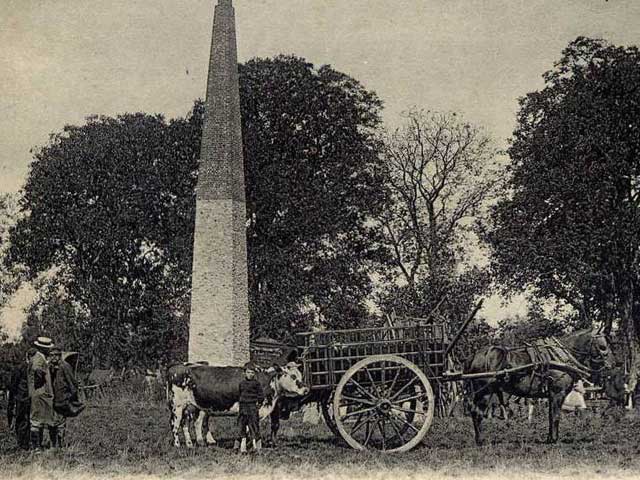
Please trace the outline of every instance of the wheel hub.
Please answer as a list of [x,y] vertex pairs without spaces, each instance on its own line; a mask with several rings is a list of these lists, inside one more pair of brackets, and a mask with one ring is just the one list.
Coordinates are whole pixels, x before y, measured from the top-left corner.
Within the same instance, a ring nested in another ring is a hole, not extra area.
[[377,407],[379,411],[386,414],[387,413],[391,411],[392,405],[390,401],[386,399],[385,399],[378,402]]

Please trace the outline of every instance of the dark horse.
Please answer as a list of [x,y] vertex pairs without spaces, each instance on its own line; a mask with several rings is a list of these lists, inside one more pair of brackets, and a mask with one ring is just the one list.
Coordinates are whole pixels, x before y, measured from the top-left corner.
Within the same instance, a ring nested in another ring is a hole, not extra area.
[[578,371],[583,370],[583,374],[593,375],[613,366],[614,358],[605,335],[589,330],[582,330],[564,337],[554,343],[554,348],[577,362],[564,362],[541,361],[540,357],[532,358],[533,351],[530,346],[516,347],[489,346],[483,348],[474,354],[465,367],[465,374],[480,374],[509,370],[505,373],[488,378],[475,378],[468,381],[467,385],[472,417],[474,426],[476,443],[480,446],[483,442],[481,424],[491,395],[496,394],[501,400],[504,393],[527,398],[549,399],[549,430],[547,442],[552,443],[557,442],[559,433],[559,413],[565,398],[571,391],[577,378],[582,376]]

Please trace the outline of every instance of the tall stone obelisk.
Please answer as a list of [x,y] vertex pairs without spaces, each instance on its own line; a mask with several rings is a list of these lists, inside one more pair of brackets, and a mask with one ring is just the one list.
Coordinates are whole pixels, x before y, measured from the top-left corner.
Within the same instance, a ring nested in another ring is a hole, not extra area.
[[208,361],[210,365],[227,366],[239,366],[249,360],[249,332],[245,190],[234,8],[231,0],[219,0],[214,12],[214,18],[197,189],[192,281],[191,312],[189,334],[189,361]]

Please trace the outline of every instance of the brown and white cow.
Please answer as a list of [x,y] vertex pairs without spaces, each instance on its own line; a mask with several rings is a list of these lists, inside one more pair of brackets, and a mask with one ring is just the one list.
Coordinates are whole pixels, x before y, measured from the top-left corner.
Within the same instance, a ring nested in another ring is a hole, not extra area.
[[[217,367],[199,364],[183,364],[173,366],[167,370],[167,398],[171,415],[171,424],[175,446],[180,447],[179,431],[182,427],[186,446],[193,447],[189,429],[190,423],[197,413],[197,418],[195,422],[196,440],[199,445],[210,444],[216,443],[208,427],[209,415],[216,412],[238,412],[239,386],[244,377],[244,370],[240,367]],[[263,387],[265,399],[259,411],[260,420],[270,416],[280,398],[305,396],[308,392],[308,388],[303,382],[299,367],[294,362],[282,367],[277,366],[257,372],[256,377]]]

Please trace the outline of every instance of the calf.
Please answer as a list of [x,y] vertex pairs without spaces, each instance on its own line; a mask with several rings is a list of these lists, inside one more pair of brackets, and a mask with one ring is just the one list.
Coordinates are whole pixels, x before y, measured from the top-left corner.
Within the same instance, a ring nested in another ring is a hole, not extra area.
[[[189,429],[190,424],[195,417],[196,440],[199,445],[204,445],[206,436],[206,443],[215,444],[216,442],[208,427],[210,414],[217,412],[238,412],[239,386],[244,377],[244,370],[240,367],[216,367],[205,365],[183,364],[170,367],[167,373],[167,398],[171,415],[171,423],[175,446],[180,447],[179,432],[181,427],[185,438],[185,444],[189,447],[193,446]],[[256,378],[262,385],[265,395],[265,399],[259,411],[260,420],[270,415],[281,397],[305,396],[309,389],[302,383],[302,376],[296,363],[290,363],[283,367],[274,367],[257,372]]]

